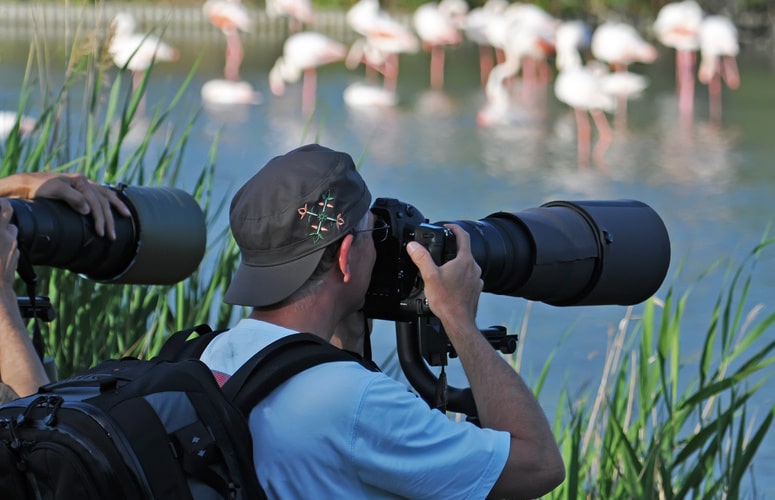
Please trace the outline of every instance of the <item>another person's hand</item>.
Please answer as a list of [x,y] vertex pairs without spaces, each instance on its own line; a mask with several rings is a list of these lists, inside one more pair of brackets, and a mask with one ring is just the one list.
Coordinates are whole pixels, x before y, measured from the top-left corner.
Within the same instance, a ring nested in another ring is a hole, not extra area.
[[13,208],[7,199],[0,198],[0,293],[7,294],[10,301],[15,302],[16,298],[14,293],[13,286],[18,262],[19,254],[17,246],[17,227],[9,222],[13,213]]
[[408,242],[406,251],[419,270],[424,282],[424,292],[431,310],[443,323],[450,321],[463,321],[475,323],[478,301],[483,285],[481,277],[481,269],[474,259],[470,249],[470,237],[466,231],[454,224],[446,226],[456,235],[457,245],[457,253],[456,257],[440,266],[436,265],[427,249],[417,242]]
[[116,192],[108,187],[93,182],[81,174],[65,173],[35,172],[15,174],[0,180],[0,195],[25,199],[42,198],[57,199],[66,202],[75,210],[84,215],[91,214],[94,219],[95,232],[100,236],[106,236],[111,239],[115,239],[115,223],[111,209],[111,205],[122,216],[127,217],[131,215],[127,206],[121,201]]

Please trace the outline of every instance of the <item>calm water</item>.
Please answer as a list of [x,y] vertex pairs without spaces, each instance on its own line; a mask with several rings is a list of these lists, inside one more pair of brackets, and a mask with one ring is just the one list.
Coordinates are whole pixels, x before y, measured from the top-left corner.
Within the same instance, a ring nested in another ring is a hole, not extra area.
[[[350,72],[338,64],[320,71],[317,110],[310,123],[300,115],[300,85],[289,87],[285,96],[275,97],[268,92],[267,71],[280,51],[280,45],[248,46],[242,75],[263,93],[263,104],[224,113],[206,111],[198,121],[186,152],[186,164],[194,176],[205,163],[214,136],[223,130],[218,156],[217,194],[231,193],[272,156],[313,140],[364,158],[362,172],[376,196],[394,197],[414,204],[428,219],[478,219],[496,211],[519,211],[553,200],[633,198],[649,204],[662,216],[671,236],[673,258],[668,276],[658,296],[674,285],[679,294],[693,286],[684,317],[684,361],[688,373],[693,373],[700,344],[727,270],[740,264],[772,223],[775,193],[773,120],[775,64],[772,54],[744,50],[740,60],[742,87],[734,92],[725,91],[722,124],[710,124],[705,88],[698,88],[693,122],[687,126],[679,123],[672,76],[673,56],[665,50],[655,65],[634,69],[650,77],[650,87],[641,99],[630,102],[627,128],[617,132],[603,167],[579,168],[576,159],[575,127],[569,110],[554,100],[551,89],[535,98],[531,119],[519,126],[496,129],[479,129],[474,116],[485,101],[478,80],[475,52],[470,46],[457,49],[448,56],[445,91],[429,92],[425,54],[402,58],[398,107],[377,113],[354,112],[343,105],[342,90],[363,76],[363,71]],[[528,380],[534,380],[552,351],[558,349],[540,402],[553,417],[562,387],[577,395],[597,387],[609,334],[626,312],[623,307],[558,308],[534,303],[529,312],[522,372]],[[157,66],[148,90],[148,106],[166,104],[181,83],[197,55],[204,58],[176,118],[181,127],[190,111],[201,106],[199,87],[222,72],[223,45],[217,42],[195,43],[173,40],[183,51],[180,62]],[[27,54],[26,42],[0,43],[0,109],[15,109]],[[480,302],[480,326],[500,324],[519,331],[529,304],[522,299],[485,294]],[[758,265],[748,309],[761,302],[767,315],[775,308],[775,251],[768,249]],[[775,432],[771,433],[754,464],[758,492],[775,496]],[[393,324],[382,322],[375,327],[376,359],[385,358],[394,345]],[[773,403],[774,382],[768,381],[771,390],[762,391],[749,414],[763,415]],[[460,369],[453,365],[450,380],[453,385],[466,384]],[[718,262],[721,269],[698,281],[700,275]]]

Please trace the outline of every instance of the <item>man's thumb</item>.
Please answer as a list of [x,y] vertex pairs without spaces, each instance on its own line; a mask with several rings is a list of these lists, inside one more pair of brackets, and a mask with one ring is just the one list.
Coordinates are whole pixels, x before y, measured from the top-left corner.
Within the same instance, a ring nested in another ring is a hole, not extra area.
[[411,259],[418,268],[422,271],[423,266],[427,265],[428,260],[430,259],[430,255],[426,249],[419,243],[415,241],[412,241],[407,244],[406,248],[407,252]]

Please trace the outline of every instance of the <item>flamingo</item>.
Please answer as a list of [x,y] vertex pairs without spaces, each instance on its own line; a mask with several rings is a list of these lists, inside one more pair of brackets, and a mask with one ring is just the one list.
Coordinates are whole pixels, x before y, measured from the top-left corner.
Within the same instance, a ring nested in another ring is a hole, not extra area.
[[551,80],[551,70],[547,61],[548,56],[555,52],[556,29],[561,25],[560,21],[535,4],[517,2],[510,5],[503,14],[508,21],[505,42],[512,45],[512,50],[518,50],[522,63],[523,80],[527,83],[527,87],[535,87],[546,84]]
[[294,34],[287,38],[283,47],[283,53],[276,61],[269,73],[270,88],[273,94],[282,95],[285,90],[285,83],[296,83],[303,75],[302,98],[302,112],[307,116],[314,110],[316,93],[316,67],[339,61],[344,60],[347,54],[347,46],[320,33],[307,31]]
[[20,115],[14,111],[0,111],[0,140],[5,140],[9,137],[15,128],[21,136],[25,137],[33,132],[37,124],[37,119],[24,115]]
[[582,65],[582,60],[578,52],[578,47],[586,36],[583,24],[573,21],[562,23],[557,32],[557,60],[560,64],[554,86],[554,91],[557,99],[571,107],[574,111],[577,128],[577,149],[579,165],[586,166],[590,156],[591,132],[588,115],[591,115],[598,131],[598,141],[594,151],[596,157],[600,159],[612,140],[612,132],[605,113],[615,110],[615,99],[605,89],[598,74],[594,70]]
[[608,63],[617,71],[626,71],[632,63],[652,63],[657,59],[658,53],[656,48],[650,43],[646,41],[634,27],[626,23],[609,21],[602,24],[594,30],[591,40],[591,52],[596,59]]
[[720,120],[721,114],[721,79],[725,82],[730,89],[737,89],[740,84],[739,72],[737,66],[736,57],[739,52],[738,38],[736,28],[730,19],[719,15],[713,15],[705,18],[701,24],[699,33],[700,55],[701,59],[699,64],[698,77],[700,82],[709,86],[710,111],[712,119],[716,121]]
[[481,85],[485,86],[490,72],[494,65],[493,50],[493,46],[489,38],[488,33],[489,26],[496,22],[500,15],[502,15],[508,5],[507,0],[487,0],[481,7],[477,7],[471,10],[466,17],[463,29],[468,39],[477,44],[479,52],[480,72]]
[[346,21],[354,31],[363,37],[353,43],[348,54],[346,65],[349,69],[353,69],[363,62],[367,69],[367,74],[376,71],[383,75],[383,84],[386,89],[392,92],[396,92],[399,63],[399,54],[404,53],[416,53],[419,49],[419,41],[416,35],[408,28],[380,8],[378,0],[359,0],[346,12]]
[[645,77],[628,72],[629,66],[634,63],[652,63],[657,59],[658,53],[656,47],[646,41],[634,27],[626,23],[609,21],[602,24],[595,29],[591,39],[591,53],[598,60],[609,64],[619,75],[605,75],[610,89],[617,98],[616,117],[618,125],[624,125],[626,121],[627,98],[639,95],[645,87],[646,82]]
[[202,5],[203,12],[208,21],[223,32],[226,38],[224,77],[228,80],[239,81],[239,70],[244,57],[244,51],[239,32],[252,32],[254,21],[243,4],[238,0],[208,0]]
[[[180,58],[178,49],[164,42],[159,38],[150,34],[135,33],[136,23],[134,17],[127,13],[117,13],[111,24],[112,34],[108,49],[117,67],[128,70],[132,72],[132,84],[133,90],[137,90],[141,83],[145,74],[155,61],[173,62]],[[145,95],[143,96],[138,106],[138,110],[144,110]]]
[[430,85],[433,90],[439,90],[443,87],[444,79],[444,59],[446,46],[460,44],[462,40],[462,33],[456,20],[450,12],[440,3],[431,2],[418,6],[413,15],[413,25],[422,43],[424,49],[430,52]]
[[679,111],[686,120],[693,113],[694,87],[694,77],[695,53],[699,47],[699,30],[704,14],[698,3],[693,0],[684,0],[679,2],[668,3],[659,10],[653,28],[657,39],[665,46],[676,50],[676,78],[679,107]]
[[375,108],[383,108],[395,106],[398,102],[396,93],[381,86],[371,85],[361,82],[354,82],[347,87],[343,92],[343,99],[346,105],[353,108],[364,108],[368,109]]
[[304,25],[310,25],[315,23],[315,14],[310,0],[267,0],[265,7],[268,18],[288,17],[288,29],[291,34],[299,33],[303,29]]
[[397,89],[399,58],[400,53],[416,53],[419,49],[419,39],[407,28],[386,15],[375,18],[372,25],[365,30],[365,37],[355,41],[351,47],[348,54],[346,64],[348,68],[352,69],[357,66],[360,61],[364,62],[367,67],[383,74],[383,87],[394,93]]
[[359,0],[349,8],[345,15],[345,19],[348,25],[358,34],[365,36],[373,24],[375,19],[388,14],[380,9],[379,0]]
[[518,62],[513,59],[508,59],[502,63],[496,65],[490,70],[485,87],[486,104],[478,111],[476,116],[478,125],[484,127],[505,126],[517,124],[526,121],[526,115],[524,110],[515,106],[509,91],[509,80],[518,70]]
[[254,89],[248,82],[242,81],[235,81],[223,79],[214,79],[206,82],[201,89],[201,97],[205,103],[215,106],[228,106],[248,104],[259,104],[262,99],[261,94]]

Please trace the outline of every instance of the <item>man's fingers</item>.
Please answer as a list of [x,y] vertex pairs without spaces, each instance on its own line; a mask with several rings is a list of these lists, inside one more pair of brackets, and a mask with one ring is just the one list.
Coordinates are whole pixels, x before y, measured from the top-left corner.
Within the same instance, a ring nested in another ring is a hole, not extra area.
[[430,253],[419,242],[412,241],[407,244],[406,248],[408,255],[423,275],[432,268],[431,266],[435,267],[435,264]]

